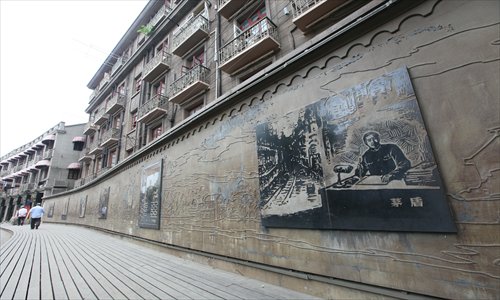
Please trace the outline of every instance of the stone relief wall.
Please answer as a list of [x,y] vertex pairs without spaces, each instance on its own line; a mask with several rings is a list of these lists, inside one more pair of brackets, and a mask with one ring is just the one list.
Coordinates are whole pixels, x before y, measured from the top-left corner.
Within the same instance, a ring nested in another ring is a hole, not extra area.
[[[135,161],[114,176],[71,195],[66,222],[87,224],[176,245],[300,271],[445,298],[496,298],[500,292],[500,234],[498,213],[500,196],[500,143],[499,90],[500,74],[499,3],[495,1],[472,2],[466,1],[429,1],[327,56],[239,104],[209,121],[199,125],[175,140],[167,141]],[[255,128],[259,124],[277,119],[318,99],[330,96],[353,85],[377,77],[402,67],[408,70],[429,136],[458,231],[456,234],[266,228],[261,223],[259,205],[260,194],[256,136]],[[138,228],[142,168],[163,159],[160,230]],[[99,219],[99,199],[101,191],[110,186],[107,219]],[[44,205],[55,205],[55,216],[60,216],[67,196],[49,198]],[[85,217],[80,218],[80,199],[87,196]]]

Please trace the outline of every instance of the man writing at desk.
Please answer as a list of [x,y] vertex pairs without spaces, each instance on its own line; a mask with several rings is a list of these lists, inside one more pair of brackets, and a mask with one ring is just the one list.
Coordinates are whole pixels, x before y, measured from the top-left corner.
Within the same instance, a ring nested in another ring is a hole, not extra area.
[[411,164],[402,151],[396,144],[380,144],[380,134],[374,131],[368,131],[363,136],[363,140],[365,144],[369,149],[364,152],[362,156],[359,164],[355,172],[356,177],[361,178],[367,175],[374,176],[381,176],[381,181],[386,184],[392,180],[404,178],[405,173],[411,166]]

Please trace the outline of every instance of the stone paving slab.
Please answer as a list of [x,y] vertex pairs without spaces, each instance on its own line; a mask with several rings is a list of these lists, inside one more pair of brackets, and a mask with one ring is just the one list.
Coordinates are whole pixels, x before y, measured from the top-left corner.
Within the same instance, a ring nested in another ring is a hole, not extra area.
[[0,227],[14,232],[11,238],[6,234],[0,235],[0,299],[227,299],[318,299],[312,296],[269,284],[170,255],[130,241],[94,230],[78,226],[43,223],[38,230],[31,230],[29,226],[14,226],[4,222]]

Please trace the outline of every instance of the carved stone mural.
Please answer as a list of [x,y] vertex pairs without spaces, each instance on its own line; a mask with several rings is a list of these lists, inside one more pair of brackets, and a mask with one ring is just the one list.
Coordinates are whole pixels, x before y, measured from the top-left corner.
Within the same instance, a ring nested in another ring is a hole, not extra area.
[[162,160],[149,164],[149,165],[143,168],[141,179],[140,196],[139,227],[146,228],[159,229],[160,223],[161,193],[162,162]]
[[84,196],[86,197],[82,197],[80,198],[79,207],[79,216],[80,218],[84,218],[85,216],[86,207],[87,203],[87,195]]
[[456,231],[445,196],[444,190],[415,95],[406,69],[402,68],[393,72],[347,89],[318,101],[273,122],[264,123],[256,126],[257,138],[262,223],[269,227],[279,227],[368,230],[452,232]]
[[110,187],[108,187],[103,189],[102,188],[99,199],[98,212],[98,218],[101,219],[105,219],[107,218],[108,208],[109,195],[110,191]]

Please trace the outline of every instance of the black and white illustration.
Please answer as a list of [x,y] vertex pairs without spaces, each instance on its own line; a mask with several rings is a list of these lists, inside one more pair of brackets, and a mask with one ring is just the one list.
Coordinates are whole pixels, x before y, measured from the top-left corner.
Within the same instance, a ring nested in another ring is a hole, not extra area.
[[84,218],[85,216],[86,207],[87,203],[87,196],[88,198],[87,194],[85,197],[80,198],[79,207],[79,216],[80,218]]
[[106,187],[108,188],[105,188],[101,191],[99,199],[98,212],[98,218],[101,219],[105,219],[107,218],[108,210],[109,195],[110,191],[110,187]]
[[161,193],[162,160],[151,164],[144,167],[142,171],[140,193],[139,227],[155,229],[159,229],[160,223]]
[[261,201],[260,207],[263,225],[270,227],[322,228],[362,230],[418,231],[452,232],[456,230],[451,217],[430,143],[407,70],[403,68],[357,85],[324,98],[297,111],[290,112],[281,119],[258,125],[256,129]]

